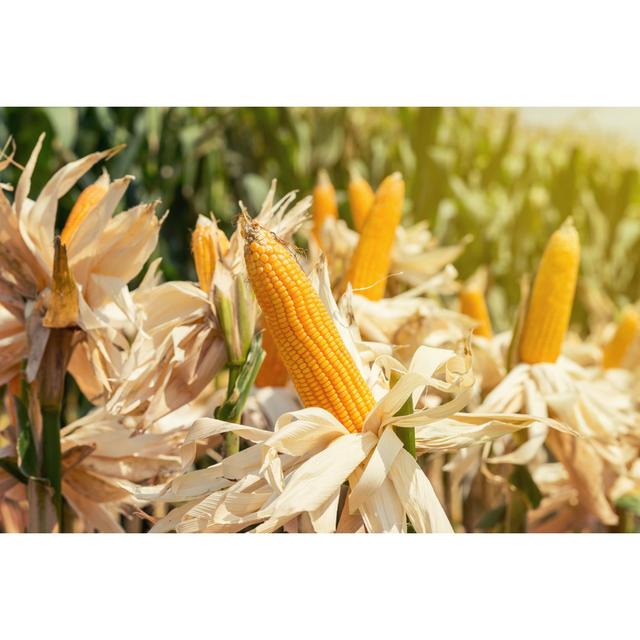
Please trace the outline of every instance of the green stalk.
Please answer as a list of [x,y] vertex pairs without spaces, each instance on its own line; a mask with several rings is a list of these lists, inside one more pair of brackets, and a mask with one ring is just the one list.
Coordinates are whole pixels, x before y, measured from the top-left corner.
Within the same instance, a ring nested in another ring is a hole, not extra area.
[[239,452],[240,448],[240,438],[236,433],[232,432],[227,432],[225,435],[225,442],[224,447],[225,453],[225,457],[229,457]]
[[61,463],[60,413],[60,405],[52,407],[47,407],[43,406],[41,409],[42,417],[42,439],[43,447],[42,476],[48,479],[54,491],[54,503],[59,520],[61,523],[62,511],[61,476]]
[[[224,448],[226,458],[239,452],[240,442],[239,436],[233,432],[227,432],[225,435],[225,441]],[[234,365],[232,364],[229,368],[229,376],[227,390],[227,397],[228,399],[232,398],[235,390],[237,381],[243,366]],[[234,412],[234,414],[229,416],[229,420],[238,423],[240,418],[241,412]]]
[[73,329],[52,329],[47,343],[38,374],[38,382],[40,406],[42,418],[42,456],[40,472],[41,477],[48,482],[53,492],[53,501],[60,531],[62,530],[61,451],[60,426],[61,409],[64,393],[64,386],[67,367],[71,352],[71,343],[73,335]]
[[[227,388],[227,396],[224,402],[215,410],[215,417],[228,422],[239,423],[251,388],[258,373],[265,355],[261,345],[261,334],[256,334],[251,342],[245,361],[241,365],[229,364],[229,376]],[[240,439],[238,435],[230,432],[225,435],[225,457],[238,453]]]
[[[393,427],[394,431],[403,444],[405,449],[411,454],[414,459],[416,458],[415,428],[411,427]],[[402,406],[395,415],[400,416],[411,415],[413,412],[413,405],[412,396],[410,395]],[[400,377],[397,372],[392,372],[391,377],[391,387],[395,386]]]
[[621,507],[617,507],[616,511],[618,515],[619,519],[618,525],[615,528],[616,532],[621,533],[636,533],[635,520],[635,514],[630,510]]

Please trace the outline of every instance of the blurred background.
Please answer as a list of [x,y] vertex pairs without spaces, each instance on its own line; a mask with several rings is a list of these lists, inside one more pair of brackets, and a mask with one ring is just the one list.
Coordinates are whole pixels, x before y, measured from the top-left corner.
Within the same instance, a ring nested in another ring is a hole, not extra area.
[[[583,243],[581,287],[574,312],[574,323],[584,331],[592,313],[607,313],[640,297],[640,183],[639,179],[640,109],[342,108],[55,108],[0,108],[0,145],[12,134],[17,144],[16,161],[24,165],[41,131],[48,133],[31,191],[36,194],[49,176],[65,163],[99,149],[126,142],[127,148],[106,165],[113,178],[132,173],[137,178],[127,193],[125,207],[160,198],[159,214],[168,209],[158,249],[167,278],[195,278],[189,249],[190,235],[198,214],[213,212],[228,232],[241,199],[255,212],[266,193],[271,179],[278,178],[278,195],[295,189],[305,196],[311,191],[318,169],[327,168],[336,187],[342,215],[349,221],[346,193],[349,166],[353,165],[376,186],[385,175],[399,169],[407,182],[406,222],[426,220],[442,244],[455,243],[470,233],[474,239],[456,264],[462,278],[467,278],[481,265],[489,266],[490,284],[489,302],[496,329],[510,328],[518,301],[520,275],[533,270],[549,235],[567,215],[573,215]],[[64,198],[57,222],[61,227],[80,189],[76,188]],[[18,171],[13,167],[2,172],[1,181],[15,183]],[[100,167],[83,178],[80,188],[98,178]]]

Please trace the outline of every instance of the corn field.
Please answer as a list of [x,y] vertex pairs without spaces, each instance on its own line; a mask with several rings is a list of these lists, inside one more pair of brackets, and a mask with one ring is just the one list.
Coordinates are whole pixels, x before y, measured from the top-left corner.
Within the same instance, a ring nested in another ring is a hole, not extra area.
[[600,135],[535,128],[523,122],[517,109],[445,108],[0,108],[0,532],[413,533],[640,532],[640,159],[634,147]]

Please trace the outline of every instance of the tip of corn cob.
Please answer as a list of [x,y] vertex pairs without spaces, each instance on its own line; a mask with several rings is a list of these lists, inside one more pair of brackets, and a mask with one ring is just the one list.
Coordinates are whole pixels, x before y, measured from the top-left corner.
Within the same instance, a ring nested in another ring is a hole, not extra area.
[[640,334],[640,314],[634,307],[630,306],[624,309],[621,314],[614,334],[611,339],[605,346],[603,350],[603,368],[618,368],[622,366],[632,346]]
[[580,245],[579,236],[571,218],[567,218],[560,228],[552,234],[544,250],[534,282],[520,339],[519,352],[521,361],[531,364],[542,362],[555,362],[560,354],[570,320],[579,269],[580,255]]
[[478,322],[473,331],[473,334],[488,338],[492,338],[493,334],[490,317],[483,290],[473,285],[469,285],[462,288],[459,295],[460,307],[460,312]]
[[213,222],[203,216],[199,216],[198,221],[191,237],[191,248],[199,284],[200,288],[206,293],[210,291],[217,259],[217,255],[216,244],[214,235],[216,230]]
[[317,181],[312,193],[312,209],[313,231],[316,240],[320,243],[322,229],[325,223],[329,219],[338,219],[338,210],[335,190],[333,185],[326,170],[322,169],[318,173]]
[[258,241],[263,240],[270,234],[276,239],[278,237],[249,216],[245,209],[243,207],[240,217],[240,230],[243,238],[247,244]]
[[375,197],[373,190],[367,181],[359,173],[355,167],[350,167],[350,181],[348,187],[348,193],[349,207],[351,212],[353,224],[356,230],[360,233],[363,228],[374,201]]

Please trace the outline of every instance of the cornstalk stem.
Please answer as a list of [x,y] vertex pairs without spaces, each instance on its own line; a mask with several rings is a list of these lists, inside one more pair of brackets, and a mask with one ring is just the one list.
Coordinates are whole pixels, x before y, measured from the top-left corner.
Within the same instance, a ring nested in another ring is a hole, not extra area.
[[[244,361],[240,363],[230,362],[228,366],[229,373],[227,391],[227,397],[224,403],[216,409],[214,416],[227,422],[240,423],[243,411],[250,389],[254,382],[264,358],[264,352],[261,347],[261,338],[259,334],[254,336],[249,350]],[[225,443],[224,448],[226,457],[239,452],[240,437],[234,433],[229,432],[225,436]]]
[[619,533],[635,533],[635,518],[634,513],[630,510],[622,508],[617,508],[616,510],[619,518],[619,522],[615,529]]
[[[225,435],[225,457],[228,457],[239,452],[240,439],[238,435],[232,432],[227,432]],[[229,366],[229,374],[227,392],[227,398],[230,398],[233,393],[243,365],[237,365],[233,364]],[[233,422],[239,422],[239,415]]]
[[232,432],[227,432],[225,435],[225,458],[235,454],[239,452],[240,441],[239,437],[236,433]]
[[[514,487],[510,490],[505,522],[506,532],[513,533],[527,533],[527,517],[529,505],[526,497],[520,488]],[[513,443],[518,447],[525,443],[528,439],[528,435],[526,429],[512,434]],[[518,472],[519,465],[515,465],[512,475]],[[521,470],[526,472],[526,468]]]
[[42,476],[49,480],[54,491],[54,502],[59,522],[61,523],[62,509],[61,482],[61,450],[60,427],[60,407],[47,407],[43,406],[41,409],[42,417],[42,443],[43,445]]
[[49,481],[54,493],[53,499],[59,525],[58,530],[62,530],[61,453],[60,426],[61,409],[64,393],[64,386],[66,371],[71,352],[71,343],[73,336],[73,329],[52,329],[48,341],[38,374],[39,396],[42,419],[42,447],[41,476]]

